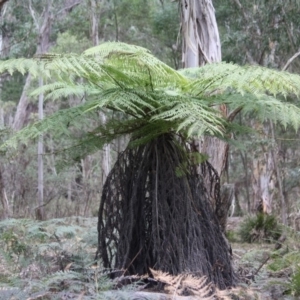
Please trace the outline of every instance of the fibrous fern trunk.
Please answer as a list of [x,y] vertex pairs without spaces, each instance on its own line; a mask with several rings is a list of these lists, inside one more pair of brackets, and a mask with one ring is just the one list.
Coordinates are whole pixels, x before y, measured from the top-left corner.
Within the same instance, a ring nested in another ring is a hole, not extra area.
[[134,148],[128,147],[119,157],[115,165],[110,173],[104,186],[99,212],[98,231],[99,235],[98,254],[106,268],[116,268],[130,274],[145,274],[152,268],[175,274],[183,272],[191,272],[201,276],[206,275],[209,280],[215,282],[221,289],[234,285],[234,275],[231,263],[230,254],[216,218],[209,203],[207,193],[204,187],[202,177],[198,174],[196,166],[188,159],[186,143],[177,139],[172,134],[165,134],[147,144]]

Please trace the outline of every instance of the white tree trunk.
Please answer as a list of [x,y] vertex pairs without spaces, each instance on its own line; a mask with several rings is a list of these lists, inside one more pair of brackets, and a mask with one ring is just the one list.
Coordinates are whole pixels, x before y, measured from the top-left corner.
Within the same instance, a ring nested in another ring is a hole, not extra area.
[[258,211],[270,214],[272,211],[272,204],[273,194],[270,190],[271,178],[273,174],[274,167],[273,164],[273,160],[270,154],[270,151],[266,151],[264,154],[264,158],[260,157],[253,160],[253,180],[252,184],[253,188],[253,195],[254,199],[253,203],[255,204],[254,211]]
[[217,24],[215,16],[215,11],[211,0],[181,0],[183,43],[183,66],[186,68],[201,66],[208,63],[221,61],[221,46]]
[[24,125],[28,117],[27,106],[28,108],[28,101],[27,92],[31,82],[31,76],[29,75],[27,75],[25,83],[17,108],[13,124],[13,129],[16,131],[21,129]]

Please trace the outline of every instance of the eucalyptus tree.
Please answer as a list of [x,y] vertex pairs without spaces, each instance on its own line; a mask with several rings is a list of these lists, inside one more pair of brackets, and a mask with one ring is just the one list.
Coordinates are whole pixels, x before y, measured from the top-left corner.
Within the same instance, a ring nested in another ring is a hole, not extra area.
[[[69,140],[70,145],[60,151],[67,153],[71,164],[83,157],[98,150],[120,136],[129,135],[130,141],[125,151],[120,154],[104,185],[99,212],[97,257],[101,259],[104,267],[122,269],[129,273],[145,274],[150,267],[173,273],[190,272],[206,276],[221,288],[235,285],[235,278],[230,257],[230,252],[209,201],[209,194],[198,171],[199,167],[205,169],[214,185],[215,177],[210,165],[193,146],[193,139],[205,136],[213,136],[228,141],[231,132],[247,130],[230,121],[213,107],[223,104],[230,105],[234,110],[255,111],[257,117],[262,120],[267,118],[286,126],[290,123],[296,130],[300,125],[300,108],[279,97],[291,94],[300,96],[300,76],[259,67],[241,67],[237,65],[222,63],[176,71],[155,58],[146,49],[121,43],[106,43],[84,51],[81,55],[71,54],[47,54],[31,59],[6,60],[0,63],[0,72],[30,72],[31,76],[44,78],[45,85],[34,90],[33,96],[44,93],[46,98],[53,100],[74,95],[85,98],[85,102],[73,107],[61,110],[24,128],[3,144],[2,148],[16,147],[20,141],[25,143],[49,131],[58,138]],[[123,118],[117,120],[111,113],[104,125],[99,118],[99,113],[104,109],[123,114]],[[216,194],[216,206],[220,204]]]

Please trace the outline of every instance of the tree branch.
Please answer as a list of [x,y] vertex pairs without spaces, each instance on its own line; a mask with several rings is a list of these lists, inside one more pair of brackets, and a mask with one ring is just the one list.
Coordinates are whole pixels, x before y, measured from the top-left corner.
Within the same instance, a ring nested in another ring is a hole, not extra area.
[[79,1],[78,1],[66,7],[65,7],[57,12],[57,15],[65,11],[69,11],[74,7],[82,3],[82,0],[81,0]]
[[296,53],[290,58],[282,69],[282,71],[285,71],[287,69],[294,59],[295,59],[300,55],[300,51]]
[[240,107],[238,107],[231,112],[229,114],[227,118],[227,119],[229,122],[233,121],[233,120],[235,117],[243,108],[241,105]]
[[248,17],[243,6],[242,5],[239,0],[233,0],[233,1],[238,7],[240,9],[245,20],[248,21]]

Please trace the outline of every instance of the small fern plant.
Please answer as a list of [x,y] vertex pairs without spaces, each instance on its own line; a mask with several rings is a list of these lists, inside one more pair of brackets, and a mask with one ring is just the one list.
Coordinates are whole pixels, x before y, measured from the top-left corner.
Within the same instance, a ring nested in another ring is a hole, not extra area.
[[[82,156],[100,149],[105,144],[122,135],[131,135],[135,145],[145,143],[164,133],[176,133],[187,139],[207,135],[211,135],[226,139],[228,131],[237,130],[237,125],[229,124],[236,112],[242,110],[246,113],[253,113],[262,120],[271,119],[285,126],[290,125],[297,129],[300,123],[300,108],[293,103],[287,101],[287,95],[300,96],[300,76],[256,66],[242,66],[226,63],[211,64],[198,68],[176,71],[157,59],[146,49],[128,44],[108,42],[89,49],[80,54],[43,54],[30,59],[23,58],[0,61],[0,73],[30,73],[34,78],[43,77],[45,84],[30,93],[34,97],[43,93],[46,99],[54,100],[75,95],[84,100],[80,105],[61,110],[42,120],[34,123],[20,131],[2,145],[2,149],[8,147],[16,147],[19,142],[25,142],[47,132],[59,138],[68,138],[72,144],[66,149],[75,157]],[[104,110],[109,117],[105,125],[98,122],[93,128],[88,127],[91,119],[99,119],[99,112]],[[228,117],[222,115],[214,107],[220,104],[227,104],[233,111]],[[125,117],[115,119],[114,112],[118,112]],[[83,123],[87,124],[86,131],[82,132]]]

